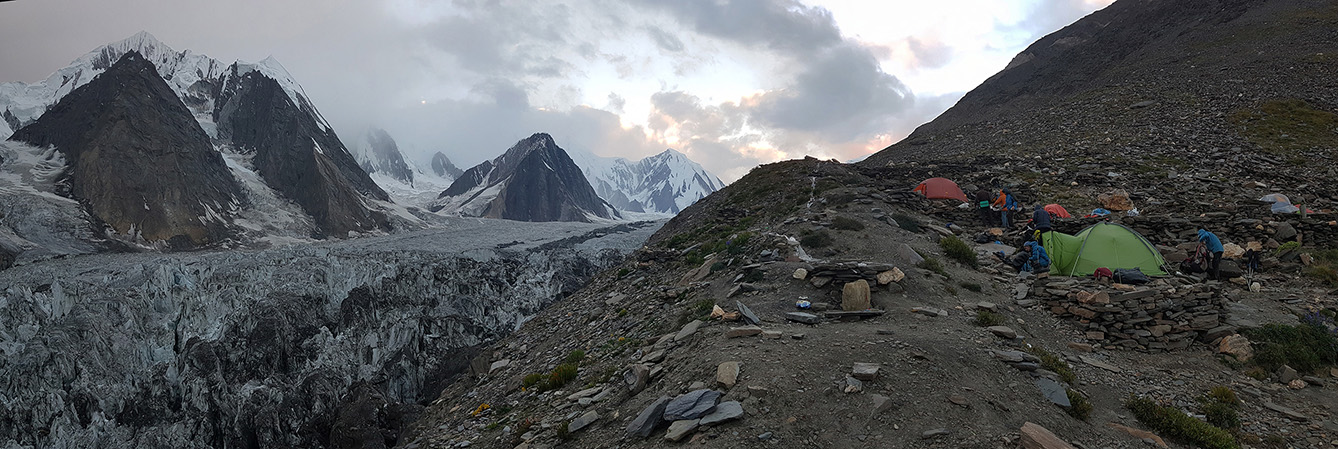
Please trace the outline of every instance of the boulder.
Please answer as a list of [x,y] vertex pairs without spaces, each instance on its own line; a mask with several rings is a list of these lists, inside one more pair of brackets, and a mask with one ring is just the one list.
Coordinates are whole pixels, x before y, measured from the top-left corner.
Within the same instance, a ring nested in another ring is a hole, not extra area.
[[870,286],[866,280],[861,279],[856,281],[847,283],[844,285],[842,293],[842,309],[846,311],[853,311],[864,310],[872,308]]
[[1254,355],[1251,343],[1246,337],[1238,334],[1234,334],[1223,338],[1219,344],[1218,353],[1227,354],[1242,362],[1249,361]]
[[1021,446],[1026,449],[1074,449],[1073,446],[1061,439],[1045,428],[1030,422],[1026,422],[1020,429],[1021,438],[1020,439]]
[[569,433],[578,431],[588,426],[598,420],[600,417],[597,412],[591,410],[568,423],[567,430]]
[[1295,228],[1291,224],[1284,222],[1278,222],[1276,225],[1276,231],[1272,238],[1279,242],[1285,242],[1295,240],[1298,234]]
[[1140,440],[1151,441],[1160,447],[1165,448],[1169,447],[1162,438],[1150,432],[1126,426],[1114,422],[1106,424],[1108,427],[1120,431]]
[[716,379],[718,385],[726,389],[731,388],[736,385],[738,376],[740,372],[741,362],[737,361],[722,362],[718,367]]
[[674,337],[674,341],[682,341],[694,334],[703,323],[701,320],[693,320],[685,325]]
[[1120,189],[1116,189],[1111,191],[1098,195],[1097,199],[1102,205],[1105,208],[1112,211],[1128,211],[1134,209],[1134,207],[1127,191]]
[[801,268],[797,268],[791,276],[795,279],[802,280],[807,278],[808,274],[808,270]]
[[877,278],[877,283],[880,285],[886,285],[895,282],[899,282],[905,278],[905,274],[898,268],[895,267],[890,270],[878,273]]
[[740,301],[736,301],[736,307],[741,314],[743,321],[747,324],[756,325],[761,324],[761,320],[753,311]]
[[1238,259],[1242,257],[1245,253],[1245,249],[1239,245],[1234,243],[1226,243],[1224,246],[1223,258],[1230,259]]
[[634,394],[644,390],[648,383],[650,378],[650,368],[642,364],[635,364],[630,366],[623,374],[624,385],[628,388],[630,392]]
[[628,424],[626,430],[629,435],[645,438],[651,434],[664,422],[663,417],[665,409],[671,398],[665,396],[661,396],[644,409],[637,417]]
[[999,337],[1010,340],[1017,338],[1017,333],[1012,329],[1008,327],[1004,326],[990,326],[985,329]]

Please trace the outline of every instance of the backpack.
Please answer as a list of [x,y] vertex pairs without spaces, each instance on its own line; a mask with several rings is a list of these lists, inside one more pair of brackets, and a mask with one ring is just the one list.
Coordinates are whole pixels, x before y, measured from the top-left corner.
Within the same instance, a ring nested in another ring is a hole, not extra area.
[[1119,283],[1135,285],[1147,283],[1151,281],[1151,279],[1137,268],[1129,268],[1127,269],[1118,269],[1114,270],[1113,274],[1114,281]]
[[1185,273],[1202,273],[1207,271],[1208,265],[1208,255],[1206,246],[1200,243],[1196,248],[1195,252],[1181,262],[1180,267],[1181,271]]

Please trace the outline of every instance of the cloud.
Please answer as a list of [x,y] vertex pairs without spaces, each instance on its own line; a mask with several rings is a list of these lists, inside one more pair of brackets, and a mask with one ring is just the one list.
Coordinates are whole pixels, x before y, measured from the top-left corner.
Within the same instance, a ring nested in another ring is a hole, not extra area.
[[802,69],[793,84],[783,89],[768,92],[761,96],[751,115],[759,124],[782,129],[820,133],[834,141],[857,139],[866,134],[886,132],[889,120],[913,103],[913,94],[893,76],[883,72],[873,55],[868,49],[857,45],[847,44],[832,47],[821,52],[810,65]]
[[677,37],[656,26],[647,26],[646,31],[661,50],[672,53],[682,52],[684,49],[684,43]]
[[728,1],[704,0],[682,0],[670,1],[642,0],[641,3],[668,11],[680,21],[701,33],[734,42],[746,46],[763,46],[775,51],[792,54],[812,52],[842,42],[841,34],[830,12],[823,8],[805,5],[795,0],[740,0]]

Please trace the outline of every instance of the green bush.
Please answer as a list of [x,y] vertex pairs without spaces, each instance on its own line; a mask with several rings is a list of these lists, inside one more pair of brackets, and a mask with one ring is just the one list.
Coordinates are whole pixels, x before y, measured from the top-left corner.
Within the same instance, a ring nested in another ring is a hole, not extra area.
[[1078,391],[1071,389],[1066,389],[1066,393],[1071,406],[1065,410],[1069,415],[1083,421],[1087,421],[1093,408],[1087,398]]
[[1301,372],[1310,373],[1322,367],[1338,364],[1338,336],[1317,323],[1305,323],[1296,325],[1270,324],[1261,327],[1242,330],[1242,334],[1255,343],[1256,356],[1251,361],[1269,372],[1275,372],[1281,365],[1286,364]]
[[1241,424],[1236,409],[1232,406],[1224,403],[1214,402],[1205,406],[1203,410],[1206,421],[1210,424],[1221,429],[1234,430],[1238,430]]
[[833,243],[833,239],[830,234],[824,231],[818,231],[814,232],[809,232],[800,238],[800,242],[804,247],[817,248],[825,247],[830,245]]
[[1041,359],[1041,367],[1059,375],[1064,382],[1072,384],[1076,381],[1076,376],[1068,364],[1058,357],[1051,353],[1039,347],[1030,347],[1027,352]]
[[1278,249],[1275,252],[1275,256],[1279,256],[1289,251],[1297,249],[1300,247],[1300,243],[1295,241],[1290,241],[1280,245]]
[[537,385],[544,380],[544,375],[540,373],[532,373],[524,377],[522,382],[522,386],[528,389]]
[[857,220],[845,217],[837,217],[832,220],[831,228],[839,230],[844,230],[859,231],[865,229],[865,225]]
[[1205,395],[1205,401],[1211,403],[1216,402],[1230,405],[1234,408],[1239,406],[1240,402],[1236,394],[1230,387],[1224,386],[1218,386],[1213,388],[1210,392]]
[[955,236],[945,236],[939,240],[939,245],[945,252],[948,257],[970,267],[974,268],[978,266],[978,262],[975,251],[965,242]]
[[572,350],[568,355],[564,361],[568,364],[577,364],[585,358],[586,354],[583,350]]
[[964,288],[970,291],[978,293],[982,292],[983,288],[981,284],[973,282],[963,282],[959,284]]
[[560,365],[554,369],[548,380],[548,389],[553,389],[560,388],[576,378],[578,374],[578,366],[573,363],[566,363]]
[[914,218],[904,214],[897,213],[890,216],[898,225],[902,229],[911,232],[920,232],[921,228],[920,223]]
[[1170,407],[1161,406],[1148,399],[1132,397],[1124,404],[1141,423],[1150,427],[1157,434],[1185,443],[1208,449],[1236,449],[1240,448],[1232,435],[1227,431],[1189,416],[1177,409]]
[[974,324],[981,327],[997,326],[1003,324],[1006,318],[1001,314],[986,310],[982,310],[977,313]]

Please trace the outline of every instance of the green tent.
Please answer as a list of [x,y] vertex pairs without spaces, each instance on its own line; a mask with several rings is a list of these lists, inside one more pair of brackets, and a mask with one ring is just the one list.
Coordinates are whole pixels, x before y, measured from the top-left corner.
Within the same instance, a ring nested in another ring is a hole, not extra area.
[[1101,222],[1087,228],[1073,236],[1053,231],[1043,234],[1042,243],[1051,259],[1051,273],[1056,275],[1075,276],[1089,276],[1098,268],[1104,267],[1113,270],[1123,268],[1138,268],[1146,275],[1165,275],[1163,268],[1165,262],[1160,253],[1152,244],[1136,232],[1122,225],[1105,222]]

